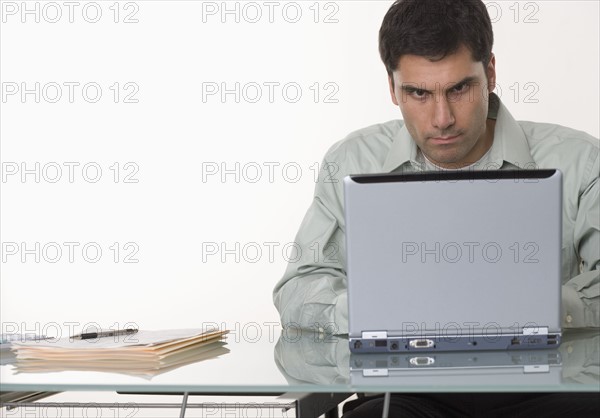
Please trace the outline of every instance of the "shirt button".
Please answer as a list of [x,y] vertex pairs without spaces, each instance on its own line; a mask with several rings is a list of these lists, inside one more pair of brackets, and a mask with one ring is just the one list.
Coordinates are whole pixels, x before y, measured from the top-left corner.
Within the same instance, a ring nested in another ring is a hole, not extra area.
[[569,313],[566,317],[566,321],[567,323],[571,323],[573,318],[572,317]]

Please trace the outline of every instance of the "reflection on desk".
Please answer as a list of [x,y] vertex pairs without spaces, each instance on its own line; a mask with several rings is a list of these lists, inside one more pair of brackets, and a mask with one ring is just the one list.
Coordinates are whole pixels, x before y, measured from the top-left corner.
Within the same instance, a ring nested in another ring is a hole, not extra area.
[[573,330],[565,333],[560,348],[537,350],[432,353],[374,354],[350,354],[347,338],[308,333],[291,338],[283,333],[275,347],[275,361],[289,383],[348,384],[356,391],[442,392],[465,391],[499,392],[508,391],[600,391],[600,330]]
[[[316,393],[383,392],[387,390],[394,392],[492,392],[529,391],[527,379],[517,374],[503,383],[489,382],[479,384],[477,379],[468,378],[468,373],[462,373],[460,379],[446,379],[445,383],[432,385],[407,377],[401,385],[386,378],[372,378],[358,383],[352,379],[350,369],[351,359],[347,339],[307,332],[295,337],[285,332],[281,335],[263,334],[262,338],[250,340],[242,338],[240,334],[231,336],[227,341],[230,353],[206,360],[193,362],[154,376],[150,379],[113,372],[69,371],[37,373],[19,373],[15,364],[0,365],[0,380],[4,391],[83,391],[108,390],[146,392],[263,393]],[[539,385],[539,391],[600,391],[599,369],[600,339],[597,331],[584,333],[565,333],[563,341],[558,351],[558,366],[553,370],[558,378],[551,383]],[[411,371],[411,373],[424,372],[433,376],[438,372],[432,369]]]

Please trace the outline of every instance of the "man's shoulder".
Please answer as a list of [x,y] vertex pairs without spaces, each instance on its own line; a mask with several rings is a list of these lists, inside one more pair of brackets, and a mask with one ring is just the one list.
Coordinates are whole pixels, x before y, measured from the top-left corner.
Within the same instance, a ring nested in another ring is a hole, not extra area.
[[582,131],[559,125],[547,123],[519,122],[527,139],[532,157],[539,168],[559,168],[564,175],[564,196],[566,197],[570,189],[574,194],[574,199],[588,186],[590,181],[597,179],[600,150],[600,143],[598,139]]
[[532,149],[551,147],[555,152],[563,148],[584,153],[589,152],[598,152],[600,144],[599,140],[588,133],[568,127],[556,124],[525,121],[518,121]]
[[387,122],[371,125],[361,129],[353,131],[341,140],[333,144],[328,150],[325,158],[329,160],[343,160],[359,155],[363,158],[371,156],[379,159],[386,156],[395,138],[404,125],[403,120],[391,120]]

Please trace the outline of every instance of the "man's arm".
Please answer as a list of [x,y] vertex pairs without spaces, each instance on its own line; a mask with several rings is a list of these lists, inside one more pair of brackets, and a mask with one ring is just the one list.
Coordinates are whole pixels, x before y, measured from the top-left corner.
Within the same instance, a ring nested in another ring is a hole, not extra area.
[[600,188],[599,179],[600,169],[598,152],[595,157],[590,166],[589,174],[580,194],[579,203],[574,229],[574,245],[578,252],[578,256],[581,261],[581,274],[573,277],[562,286],[563,327],[567,328],[600,327]]
[[315,190],[314,199],[305,216],[295,240],[297,246],[301,251],[296,259],[290,261],[283,277],[276,286],[273,293],[274,302],[280,314],[283,326],[299,326],[304,329],[321,329],[328,333],[343,334],[348,333],[347,286],[345,268],[345,246],[342,192],[342,182],[337,163],[324,161]]

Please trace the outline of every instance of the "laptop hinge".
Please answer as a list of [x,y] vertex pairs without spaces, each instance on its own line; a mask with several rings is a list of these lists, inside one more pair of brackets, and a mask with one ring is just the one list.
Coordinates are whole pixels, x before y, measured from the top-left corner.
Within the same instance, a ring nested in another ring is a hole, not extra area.
[[386,339],[387,337],[387,331],[363,331],[362,334],[362,339]]
[[529,335],[527,336],[534,335],[548,335],[549,333],[549,328],[547,327],[524,327],[522,330],[522,335]]

